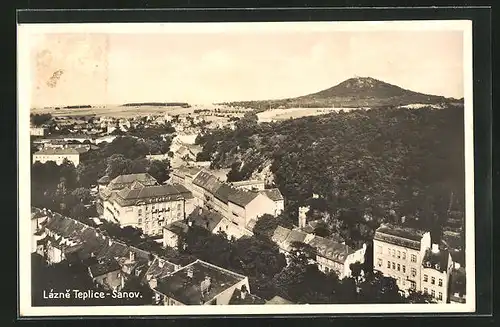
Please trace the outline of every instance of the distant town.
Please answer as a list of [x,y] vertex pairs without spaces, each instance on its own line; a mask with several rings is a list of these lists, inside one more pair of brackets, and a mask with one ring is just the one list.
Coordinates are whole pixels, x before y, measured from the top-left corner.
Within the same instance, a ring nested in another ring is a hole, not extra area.
[[[402,160],[383,157],[384,148],[405,148],[405,133],[393,133],[378,144],[372,141],[398,124],[420,124],[429,120],[451,125],[446,115],[456,115],[459,104],[429,103],[397,103],[394,107],[383,102],[383,107],[343,107],[337,103],[322,107],[298,108],[270,103],[257,108],[236,103],[197,106],[181,103],[132,103],[106,109],[88,105],[33,109],[31,114],[32,248],[33,305],[190,305],[384,303],[465,303],[465,264],[464,215],[460,197],[454,186],[443,182],[435,188],[407,189],[408,180],[426,170],[425,165],[416,173],[409,169],[392,178],[392,169],[362,167],[380,152],[380,162],[401,162],[402,167],[410,167],[415,161],[403,161],[408,149],[397,152]],[[327,133],[344,133],[347,143],[364,142],[349,133],[355,129],[368,133],[371,127],[377,133],[366,137],[369,154],[356,154],[358,147],[348,149],[329,142]],[[68,289],[91,290],[91,294],[114,294],[110,296],[56,296]],[[335,160],[338,173],[331,176],[332,162],[320,164],[320,160]],[[429,161],[425,149],[419,152],[418,160]],[[424,197],[437,203],[424,208]],[[419,185],[436,178],[425,175]],[[383,185],[397,185],[398,193]],[[386,145],[391,137],[398,146]],[[370,88],[378,81],[368,78]],[[372,125],[360,125],[359,121],[370,121]],[[341,127],[330,127],[333,120]],[[397,127],[410,133],[412,128]]]

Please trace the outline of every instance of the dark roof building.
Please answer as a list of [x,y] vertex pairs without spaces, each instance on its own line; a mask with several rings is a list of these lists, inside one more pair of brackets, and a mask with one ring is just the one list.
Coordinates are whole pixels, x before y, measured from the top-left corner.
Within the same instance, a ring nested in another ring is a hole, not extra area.
[[355,252],[352,248],[344,244],[336,242],[332,240],[317,236],[314,237],[308,244],[317,249],[317,254],[327,259],[343,264],[346,260],[349,255]]
[[123,188],[116,192],[112,192],[109,198],[123,206],[128,206],[135,205],[139,200],[148,201],[151,199],[155,199],[162,202],[171,201],[176,201],[186,199],[193,199],[192,193],[183,186],[179,184],[168,185],[170,184],[146,186],[136,180],[132,185]]
[[235,189],[234,192],[230,193],[228,197],[228,202],[230,202],[239,206],[243,208],[245,207],[259,195],[259,193],[237,189]]
[[136,181],[140,183],[145,186],[149,186],[158,185],[157,180],[147,173],[139,173],[137,174],[130,174],[122,175],[118,176],[109,182],[108,188],[113,189],[111,190],[116,190],[131,186]]
[[95,278],[104,275],[108,274],[110,272],[121,270],[121,267],[116,260],[112,259],[104,259],[102,260],[98,260],[98,262],[89,266],[89,270],[91,278]]
[[422,265],[427,268],[431,268],[436,270],[440,272],[447,272],[448,267],[451,259],[449,251],[445,249],[439,249],[436,244],[434,249],[427,249],[425,253],[422,261]]
[[202,188],[206,191],[207,191],[211,194],[215,194],[217,190],[222,184],[215,176],[205,171],[200,171],[200,172],[193,181],[193,184]]
[[[184,305],[198,305],[212,302],[217,295],[243,281],[248,278],[244,276],[216,266],[200,260],[196,261],[160,279],[156,279],[156,285],[153,289],[157,292]],[[222,303],[213,303],[217,305]]]
[[425,232],[413,229],[396,227],[387,225],[383,225],[377,229],[375,233],[374,239],[380,241],[401,246],[409,248],[416,250],[420,250],[420,244]]
[[282,194],[278,188],[274,188],[270,189],[265,189],[260,191],[260,193],[262,193],[272,200],[275,201],[280,201],[284,200],[284,198]]

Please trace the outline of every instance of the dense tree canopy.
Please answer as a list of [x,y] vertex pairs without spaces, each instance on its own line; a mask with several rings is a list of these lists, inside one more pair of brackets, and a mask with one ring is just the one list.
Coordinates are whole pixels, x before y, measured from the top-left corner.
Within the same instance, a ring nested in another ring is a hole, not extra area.
[[[373,236],[373,230],[382,222],[399,223],[400,217],[405,216],[407,225],[427,229],[433,226],[438,229],[446,223],[449,208],[464,215],[464,151],[463,108],[451,106],[443,109],[422,108],[417,110],[398,108],[384,108],[335,113],[280,122],[255,124],[248,120],[240,124],[235,130],[219,129],[199,137],[197,143],[204,147],[200,157],[211,160],[214,168],[231,168],[231,176],[245,178],[269,165],[273,174],[273,181],[287,199],[287,205],[295,208],[308,203],[324,216],[335,232],[341,235],[351,245],[367,241]],[[312,199],[312,193],[319,195],[319,199]],[[239,170],[235,163],[243,163]]]

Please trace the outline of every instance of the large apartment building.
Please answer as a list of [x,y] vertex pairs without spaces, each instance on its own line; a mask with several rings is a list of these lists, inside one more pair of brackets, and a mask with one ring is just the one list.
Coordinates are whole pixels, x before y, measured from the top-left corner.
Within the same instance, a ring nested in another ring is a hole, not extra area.
[[163,232],[163,227],[177,221],[185,219],[194,209],[192,194],[183,186],[178,184],[166,185],[158,185],[154,179],[149,174],[133,174],[119,176],[110,182],[109,185],[100,191],[101,208],[102,216],[106,220],[117,223],[123,226],[131,226],[136,227],[142,230],[144,234],[155,236],[160,236]]
[[79,165],[81,159],[81,155],[88,151],[88,149],[84,147],[79,148],[48,148],[38,151],[33,154],[33,163],[36,162],[45,163],[50,161],[54,162],[58,165],[60,165],[66,160],[74,164],[75,167]]
[[380,271],[386,276],[394,278],[397,282],[398,287],[402,290],[407,291],[412,290],[425,293],[431,295],[436,302],[445,303],[449,301],[449,294],[450,275],[453,269],[454,265],[450,252],[444,247],[431,242],[431,236],[430,232],[426,232],[383,225],[377,229],[374,238],[373,245],[374,269]]

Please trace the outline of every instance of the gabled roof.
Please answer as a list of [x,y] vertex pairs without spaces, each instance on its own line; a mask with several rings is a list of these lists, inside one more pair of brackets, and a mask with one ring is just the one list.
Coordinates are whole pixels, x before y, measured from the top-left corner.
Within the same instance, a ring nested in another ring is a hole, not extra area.
[[228,202],[230,202],[239,206],[243,208],[245,207],[255,199],[259,194],[260,193],[236,189],[235,188],[234,192],[230,193],[228,197]]
[[227,220],[219,213],[214,211],[204,210],[200,216],[197,212],[193,212],[188,218],[188,220],[193,222],[193,225],[201,227],[208,230],[208,231],[213,232],[222,220]]
[[263,194],[269,198],[274,201],[280,201],[284,200],[284,198],[282,194],[278,188],[274,188],[270,189],[265,189],[260,191],[261,194]]
[[308,234],[297,230],[291,230],[282,245],[283,249],[287,251],[291,251],[293,247],[293,243],[297,242],[306,243],[306,240],[308,236]]
[[181,221],[176,221],[164,227],[166,229],[171,232],[172,232],[177,235],[180,235],[186,233],[189,227],[183,222]]
[[414,249],[419,250],[420,248],[420,243],[423,236],[425,232],[414,229],[406,228],[402,228],[394,226],[383,225],[377,229],[374,236],[374,239],[384,242]]
[[163,278],[172,273],[176,270],[176,265],[166,260],[161,258],[155,257],[151,264],[144,275],[142,279],[142,283],[146,283],[150,281],[150,280],[154,278],[159,279]]

